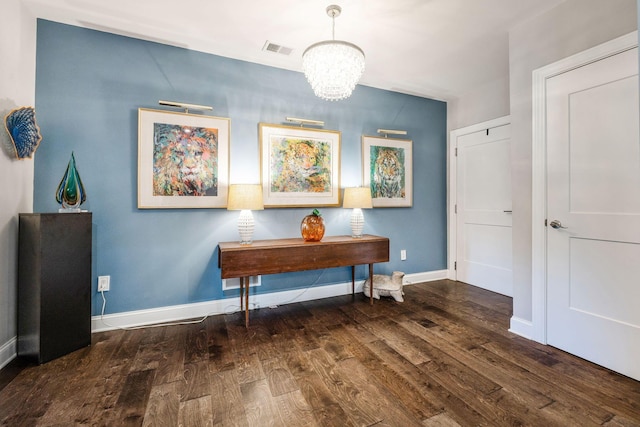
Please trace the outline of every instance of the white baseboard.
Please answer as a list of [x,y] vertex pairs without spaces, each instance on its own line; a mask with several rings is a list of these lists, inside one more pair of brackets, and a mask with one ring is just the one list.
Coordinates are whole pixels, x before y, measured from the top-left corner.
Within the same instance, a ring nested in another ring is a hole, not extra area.
[[4,367],[10,362],[17,356],[17,337],[14,337],[0,347],[0,370]]
[[[178,321],[219,314],[232,313],[240,310],[238,297],[219,300],[164,307],[146,310],[142,310],[104,315],[104,322],[100,316],[92,316],[92,332],[98,332],[122,328]],[[332,297],[351,293],[351,281],[337,284],[278,292],[250,295],[249,300],[249,309],[262,308],[292,303]],[[404,277],[405,285],[422,282],[444,279],[447,274],[447,270],[409,274]],[[364,281],[360,280],[355,282],[355,292],[361,292]]]
[[532,339],[533,333],[533,325],[531,321],[526,320],[519,318],[513,315],[510,320],[510,325],[509,332],[519,335],[530,340]]
[[403,281],[404,284],[407,285],[418,283],[433,281],[447,279],[448,277],[448,270],[438,270],[436,271],[408,274],[404,276]]
[[[239,299],[236,297],[219,300],[164,307],[159,308],[104,315],[104,323],[101,316],[92,316],[92,332],[98,332],[122,328],[185,320],[211,315],[226,314],[240,311]],[[351,281],[337,284],[254,295],[250,294],[249,301],[250,309],[273,306],[350,294],[351,290]],[[362,292],[363,280],[355,282],[355,292]]]

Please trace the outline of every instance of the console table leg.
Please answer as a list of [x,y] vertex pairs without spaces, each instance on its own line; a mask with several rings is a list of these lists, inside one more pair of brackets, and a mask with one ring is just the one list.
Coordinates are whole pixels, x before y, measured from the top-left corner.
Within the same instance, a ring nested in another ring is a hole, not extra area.
[[351,267],[352,279],[352,296],[356,295],[355,294],[355,266],[353,266]]
[[373,305],[373,264],[369,264],[369,272],[370,296],[370,305]]
[[249,282],[250,278],[248,277],[243,277],[245,278],[241,279],[245,281],[245,287],[244,285],[245,291],[245,327],[248,328],[249,326]]

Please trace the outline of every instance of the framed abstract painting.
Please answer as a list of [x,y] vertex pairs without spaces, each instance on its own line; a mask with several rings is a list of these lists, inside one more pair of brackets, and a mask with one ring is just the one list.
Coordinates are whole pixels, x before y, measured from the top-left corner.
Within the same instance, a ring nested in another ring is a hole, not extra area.
[[138,209],[156,208],[225,208],[227,203],[229,168],[230,120],[227,118],[139,108],[138,161]]
[[411,207],[413,199],[412,184],[412,141],[379,137],[362,136],[363,148],[363,184],[371,188],[373,207]]
[[340,153],[341,133],[337,131],[259,123],[259,132],[261,163],[261,177],[263,189],[263,198],[265,207],[340,206]]

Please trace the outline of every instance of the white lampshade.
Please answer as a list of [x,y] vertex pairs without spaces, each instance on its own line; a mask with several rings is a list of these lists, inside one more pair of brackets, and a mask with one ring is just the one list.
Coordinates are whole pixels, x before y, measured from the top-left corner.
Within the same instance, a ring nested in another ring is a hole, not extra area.
[[229,188],[227,210],[264,210],[262,187],[260,184],[232,184]]
[[255,225],[251,210],[264,210],[262,188],[261,184],[234,184],[229,187],[228,201],[227,204],[227,210],[241,210],[238,222],[238,228],[240,236],[240,244],[251,244]]
[[352,238],[361,238],[363,233],[364,223],[364,216],[362,210],[364,208],[372,208],[372,202],[371,191],[369,187],[358,187],[354,188],[346,188],[344,193],[343,208],[353,208],[352,214],[350,219],[350,223],[352,230]]
[[343,204],[343,208],[372,208],[372,200],[371,191],[369,187],[355,187],[351,188],[345,188]]

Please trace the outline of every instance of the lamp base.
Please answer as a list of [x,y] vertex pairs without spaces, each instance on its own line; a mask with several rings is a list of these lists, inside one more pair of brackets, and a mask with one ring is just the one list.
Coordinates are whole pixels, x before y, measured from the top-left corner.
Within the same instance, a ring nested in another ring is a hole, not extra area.
[[238,222],[238,228],[240,236],[240,244],[247,245],[252,243],[252,238],[255,226],[253,216],[250,210],[241,210]]
[[364,221],[364,217],[361,208],[354,208],[351,216],[350,223],[352,231],[352,238],[361,238],[363,234]]

